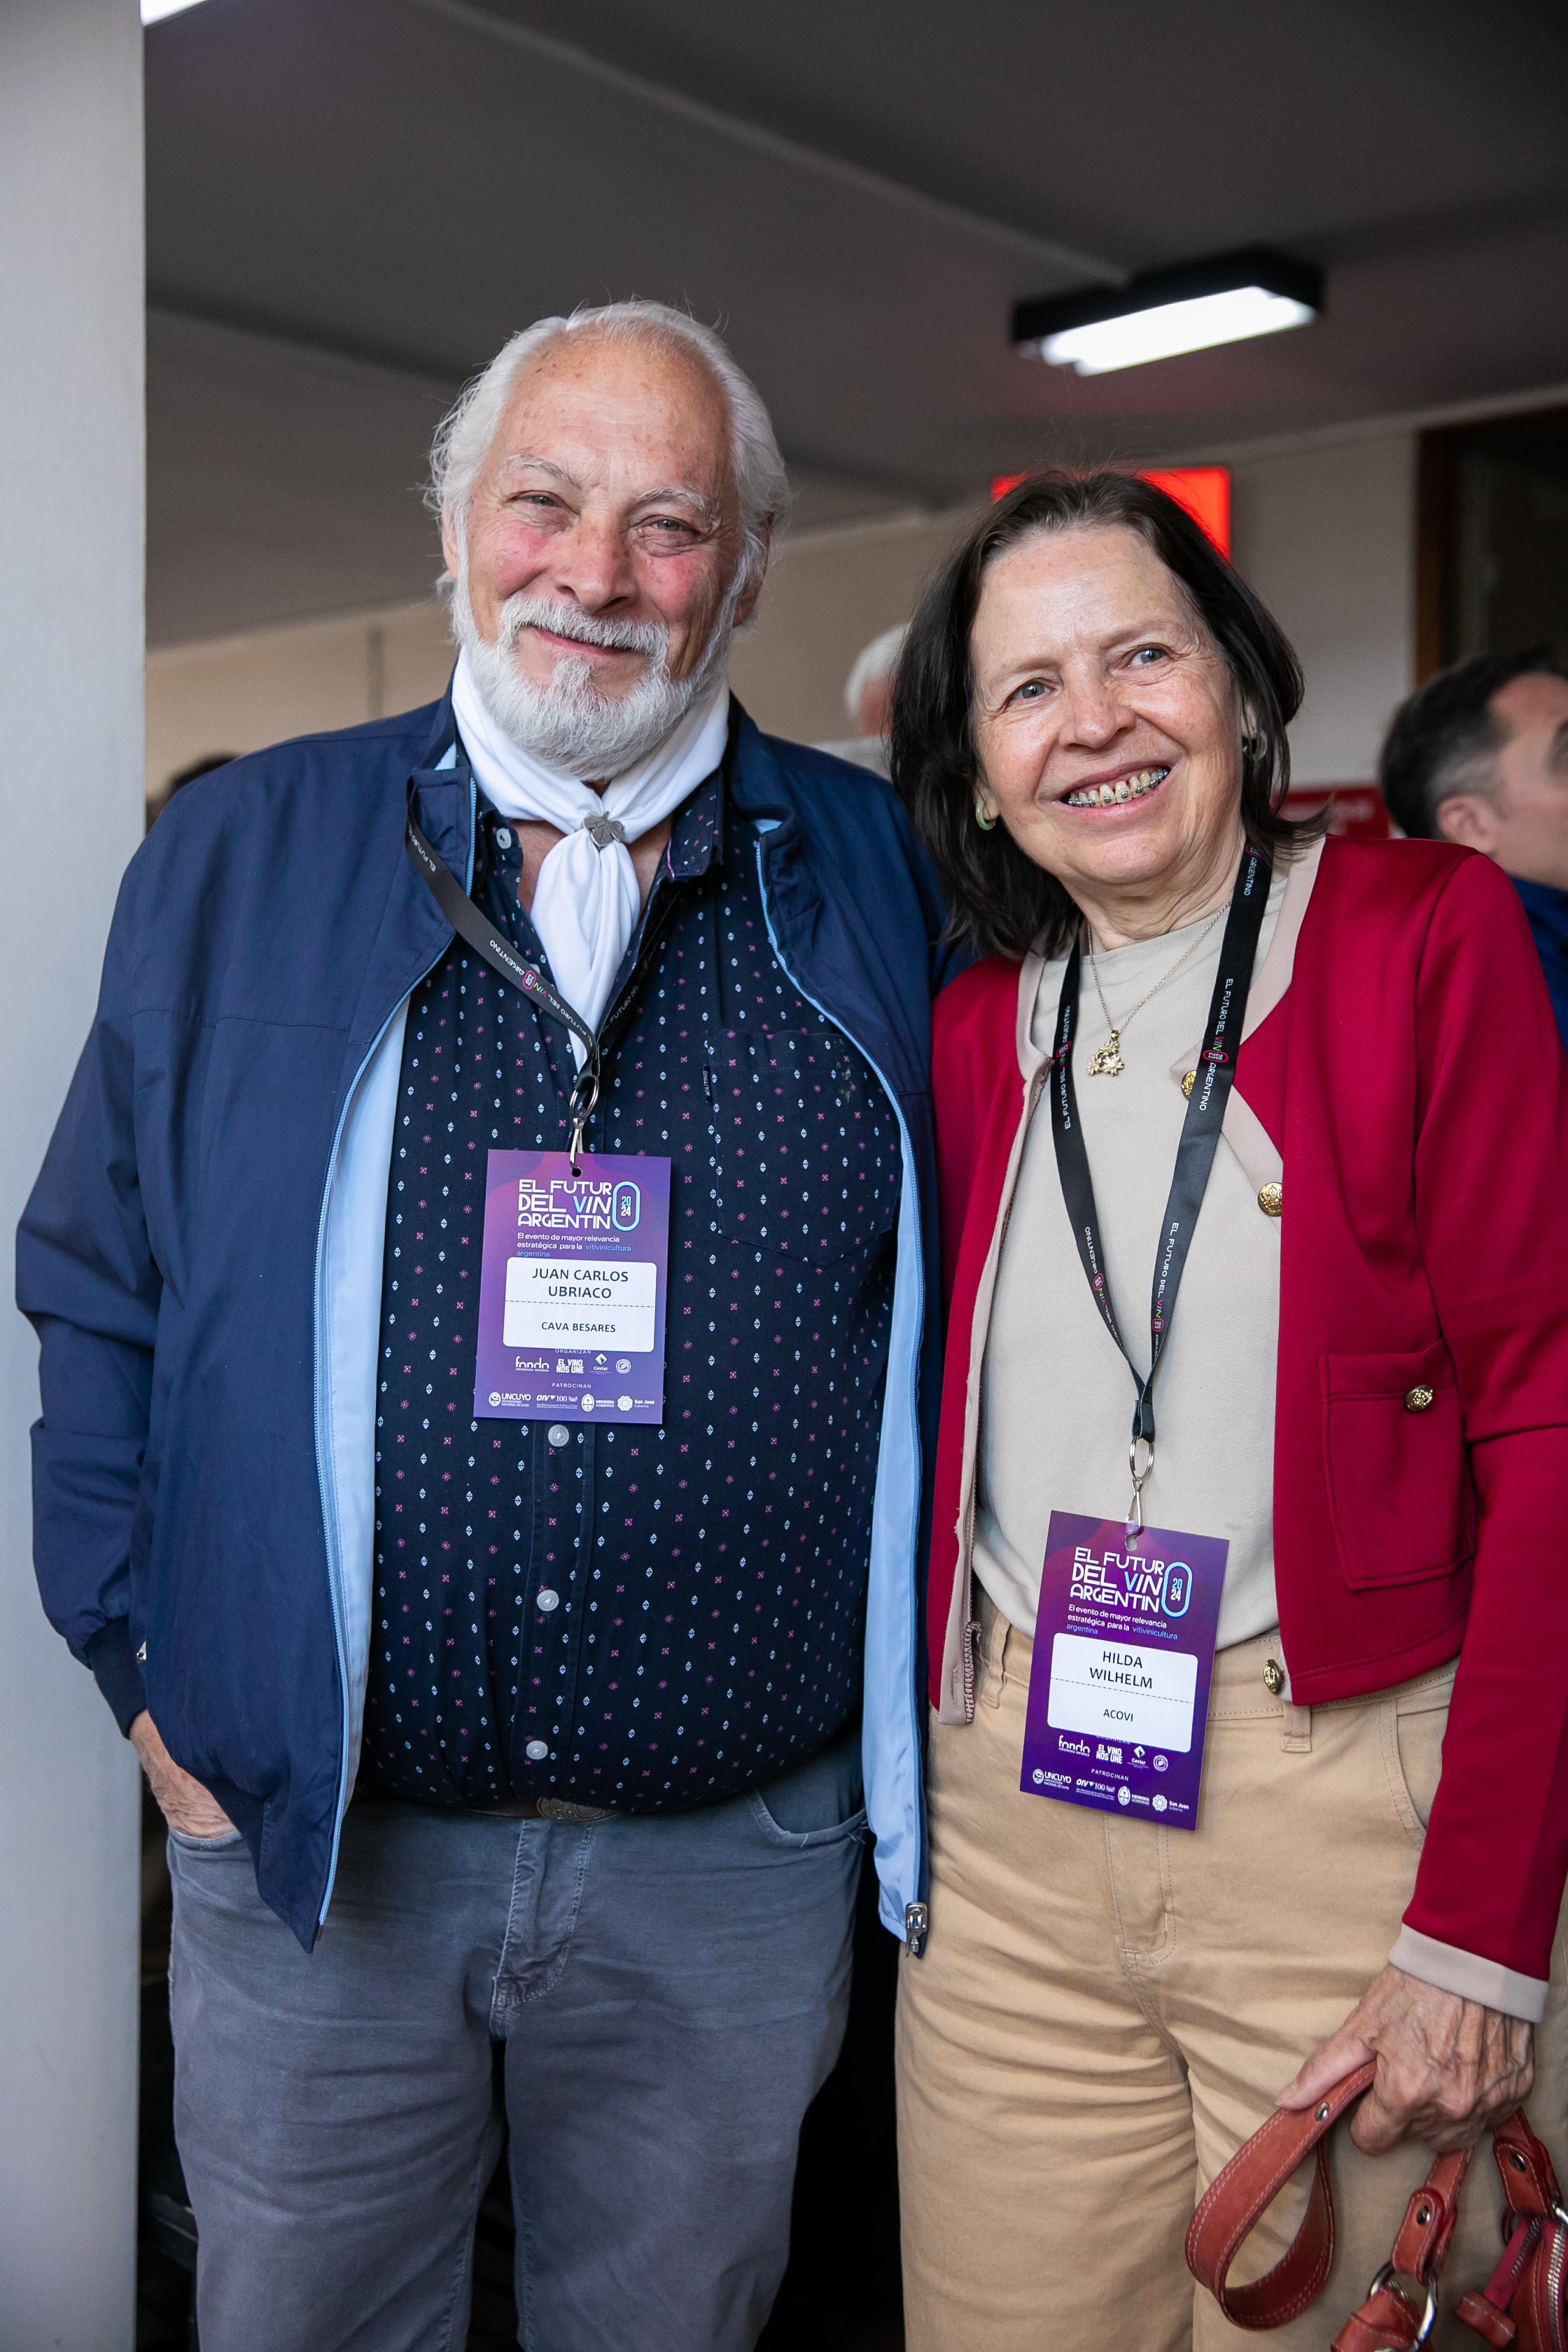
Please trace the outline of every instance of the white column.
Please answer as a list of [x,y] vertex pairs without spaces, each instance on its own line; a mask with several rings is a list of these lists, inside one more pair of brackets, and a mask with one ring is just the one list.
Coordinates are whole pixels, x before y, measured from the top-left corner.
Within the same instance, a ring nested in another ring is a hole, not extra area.
[[142,45],[137,0],[0,0],[0,2340],[6,2352],[130,2352],[133,2327],[138,1864],[136,1773],[105,1705],[40,1614],[30,1563],[27,1427],[37,1412],[35,1340],[11,1302],[11,1238],[89,1021],[114,888],[141,833],[143,514]]

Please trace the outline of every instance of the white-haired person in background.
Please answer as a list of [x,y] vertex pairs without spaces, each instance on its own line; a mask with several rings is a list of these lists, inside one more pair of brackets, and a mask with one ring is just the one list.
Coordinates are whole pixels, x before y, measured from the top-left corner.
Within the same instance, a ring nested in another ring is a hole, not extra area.
[[880,633],[861,650],[850,670],[845,687],[845,705],[854,732],[849,738],[820,743],[818,749],[883,776],[889,775],[889,742],[892,701],[892,679],[909,625],[906,621]]
[[842,2037],[863,1834],[861,1702],[886,1916],[900,1927],[922,1896],[910,1593],[936,1367],[918,1303],[934,1293],[928,1001],[945,971],[939,894],[889,786],[760,733],[730,697],[728,651],[760,593],[788,485],[763,404],[718,338],[680,313],[638,302],[542,321],[510,341],[441,429],[433,467],[459,654],[450,692],[431,708],[260,752],[182,791],[132,864],[116,916],[97,1022],[24,1224],[18,1287],[43,1340],[36,1549],[46,1606],[132,1738],[170,1826],[177,2137],[199,2232],[197,2308],[203,2352],[446,2352],[466,2341],[475,2216],[508,2127],[521,2335],[541,2352],[750,2352],[784,2271],[799,2126]]

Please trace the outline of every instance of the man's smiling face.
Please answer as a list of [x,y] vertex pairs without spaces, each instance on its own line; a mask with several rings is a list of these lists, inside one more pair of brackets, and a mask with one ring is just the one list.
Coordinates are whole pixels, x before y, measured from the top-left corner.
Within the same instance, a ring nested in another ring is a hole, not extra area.
[[[510,629],[520,608],[527,616],[512,638],[510,657],[526,685],[548,689],[561,662],[587,663],[595,692],[612,700],[630,693],[663,656],[677,685],[700,664],[744,554],[740,504],[731,464],[730,422],[721,390],[697,357],[646,339],[618,340],[587,331],[563,337],[524,365],[468,499],[461,536],[451,514],[442,527],[447,567],[456,579],[466,570],[468,604],[478,635],[492,646]],[[746,619],[760,587],[760,578],[742,593],[734,618]]]

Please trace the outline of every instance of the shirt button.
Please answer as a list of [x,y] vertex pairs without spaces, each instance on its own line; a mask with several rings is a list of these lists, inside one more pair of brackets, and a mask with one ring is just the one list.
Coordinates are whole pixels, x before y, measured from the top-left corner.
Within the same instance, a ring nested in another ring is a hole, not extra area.
[[547,1743],[542,1740],[535,1739],[528,1742],[525,1748],[525,1755],[530,1761],[538,1762],[545,1759],[549,1752]]
[[1265,1686],[1271,1696],[1279,1696],[1284,1688],[1285,1677],[1283,1670],[1279,1661],[1271,1657],[1266,1661],[1263,1676]]
[[559,1605],[560,1597],[557,1591],[549,1588],[541,1588],[536,1596],[536,1607],[541,1613],[548,1613],[554,1611]]
[[548,1442],[552,1448],[563,1448],[570,1442],[571,1433],[567,1425],[557,1423],[550,1426],[547,1433]]
[[1277,1181],[1265,1182],[1259,1190],[1258,1195],[1258,1205],[1267,1215],[1277,1218],[1282,1214],[1282,1185]]
[[1406,1410],[1413,1412],[1424,1412],[1435,1402],[1435,1391],[1430,1385],[1418,1384],[1406,1392],[1404,1402]]

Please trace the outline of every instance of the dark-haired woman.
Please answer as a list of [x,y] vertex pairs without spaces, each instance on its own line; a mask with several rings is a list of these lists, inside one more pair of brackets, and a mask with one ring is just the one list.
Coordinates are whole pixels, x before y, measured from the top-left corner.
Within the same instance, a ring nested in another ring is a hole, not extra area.
[[[1362,2296],[1432,2150],[1468,2144],[1523,2097],[1562,2162],[1564,2079],[1560,1905],[1568,1857],[1568,1591],[1559,1527],[1568,1491],[1568,1074],[1518,899],[1489,863],[1443,845],[1310,839],[1278,814],[1300,677],[1279,627],[1178,507],[1133,478],[1041,475],[979,522],[929,592],[901,659],[894,726],[895,776],[982,960],[940,1002],[934,1065],[952,1306],[930,1584],[930,1932],[901,1971],[900,2080],[910,2352],[1167,2352],[1239,2340],[1184,2272],[1182,2236],[1197,2192],[1277,2102],[1301,2106],[1371,2056],[1378,2075],[1335,2159],[1342,2233],[1326,2303],[1272,2340],[1319,2347]],[[1496,2261],[1497,2180],[1478,2165],[1448,2269],[1444,2311]]]

